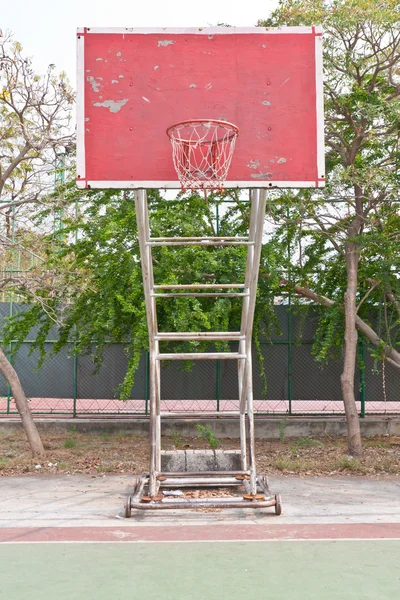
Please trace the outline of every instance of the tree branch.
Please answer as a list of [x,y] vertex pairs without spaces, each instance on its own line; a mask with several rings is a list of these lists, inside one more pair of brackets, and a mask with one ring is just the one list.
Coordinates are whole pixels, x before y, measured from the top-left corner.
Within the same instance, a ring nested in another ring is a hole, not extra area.
[[[383,355],[385,360],[387,360],[393,365],[400,370],[400,353],[392,347],[386,344],[370,326],[357,315],[356,316],[356,326],[374,346],[384,346]],[[320,295],[309,289],[301,286],[295,285],[286,280],[280,280],[281,285],[289,286],[292,289],[299,295],[309,299],[328,308],[338,305],[334,301],[324,296]]]

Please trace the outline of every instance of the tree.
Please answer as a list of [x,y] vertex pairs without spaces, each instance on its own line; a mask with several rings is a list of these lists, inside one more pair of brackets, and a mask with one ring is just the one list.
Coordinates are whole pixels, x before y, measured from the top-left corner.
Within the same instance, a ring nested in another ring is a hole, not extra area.
[[[355,401],[354,378],[356,365],[358,312],[364,301],[374,290],[382,289],[386,300],[398,307],[398,275],[390,263],[390,251],[394,250],[398,266],[398,245],[399,233],[397,216],[399,177],[400,76],[398,66],[400,62],[400,14],[398,0],[282,0],[269,19],[258,24],[265,26],[322,24],[324,29],[325,103],[328,180],[326,190],[316,193],[304,192],[297,195],[298,204],[296,208],[298,220],[313,239],[312,248],[308,248],[309,272],[324,260],[324,266],[330,263],[329,274],[324,272],[323,281],[339,302],[338,311],[344,310],[344,365],[341,380],[342,393],[348,425],[349,454],[360,457],[362,452],[359,424]],[[360,264],[364,277],[367,272],[366,263],[371,242],[382,244],[382,253],[385,257],[383,265],[379,265],[380,277],[360,278]],[[392,343],[387,344],[377,336],[382,357],[393,360],[394,350]],[[297,292],[306,297],[312,297],[306,286],[297,286]],[[345,275],[345,288],[339,283],[339,272]],[[333,200],[341,203],[328,205]],[[317,292],[312,299],[320,297]]]
[[[9,257],[18,243],[14,237],[14,227],[27,228],[32,217],[32,206],[41,205],[49,191],[54,185],[55,153],[70,148],[72,139],[69,127],[73,94],[64,74],[54,75],[54,65],[50,65],[46,74],[42,76],[34,72],[30,58],[24,56],[21,45],[8,34],[4,36],[0,33],[0,214],[4,215],[3,230],[0,234],[1,263]],[[34,456],[43,454],[44,450],[27,401],[17,375],[4,351],[0,348],[0,370],[10,385],[27,436]],[[21,273],[15,274],[11,271],[10,275],[0,282],[0,288],[21,284]],[[37,288],[38,273],[32,273],[24,278],[24,286],[26,290]]]
[[[59,273],[57,286],[44,286],[36,292],[34,303],[28,311],[14,317],[7,329],[7,339],[19,340],[13,346],[16,351],[34,324],[40,328],[33,346],[38,348],[44,359],[46,335],[55,322],[58,326],[59,338],[54,345],[55,353],[72,340],[78,352],[92,351],[93,340],[97,340],[95,362],[100,366],[104,344],[108,342],[123,342],[129,357],[128,369],[120,391],[121,398],[128,397],[141,353],[148,348],[148,338],[133,193],[116,190],[80,192],[72,182],[65,194],[65,204],[74,205],[77,197],[84,201],[79,204],[79,214],[65,219],[63,239],[59,241],[55,253],[52,237],[48,237],[49,251],[43,272]],[[153,258],[156,281],[170,284],[215,282],[228,283],[242,280],[245,267],[246,251],[245,247],[207,248],[192,247],[182,248],[154,248]],[[215,206],[222,203],[221,197],[211,195],[206,203],[203,196],[192,194],[169,200],[164,199],[157,190],[148,192],[152,234],[156,236],[168,235],[172,236],[215,235]],[[158,317],[161,330],[212,331],[239,327],[241,311],[240,298],[211,298],[183,297],[175,301],[166,299],[159,303]],[[233,194],[234,204],[221,215],[219,232],[223,235],[239,235],[248,225],[249,207]],[[173,348],[183,351],[196,348],[198,352],[207,348],[207,342],[183,342],[174,344]],[[22,284],[18,292],[26,293]],[[263,309],[264,314],[269,308],[269,303]]]

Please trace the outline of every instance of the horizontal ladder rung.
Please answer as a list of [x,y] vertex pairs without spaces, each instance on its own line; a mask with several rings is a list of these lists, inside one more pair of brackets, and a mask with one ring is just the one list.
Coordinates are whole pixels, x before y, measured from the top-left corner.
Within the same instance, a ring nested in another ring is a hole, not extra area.
[[187,412],[172,411],[168,412],[161,412],[160,414],[161,418],[166,418],[171,417],[176,418],[176,417],[188,419],[198,419],[212,417],[236,417],[240,416],[240,411],[213,411]]
[[198,340],[221,341],[244,340],[245,336],[238,332],[167,332],[163,332],[155,335],[155,340],[160,341],[191,341]]
[[211,238],[204,238],[197,241],[163,241],[159,242],[155,241],[150,241],[146,242],[146,246],[154,247],[157,246],[217,246],[247,246],[254,245],[254,242],[246,241],[227,241],[224,239],[220,241],[209,239]]
[[211,477],[209,478],[220,477],[233,477],[243,475],[250,475],[250,470],[238,470],[236,471],[210,471],[188,472],[156,472],[156,476],[179,478],[205,477]]
[[245,286],[245,284],[175,284],[171,285],[167,284],[165,285],[154,285],[154,290],[163,289],[222,289],[239,288],[243,289]]
[[156,360],[215,360],[222,359],[220,360],[228,359],[235,360],[242,359],[246,359],[246,354],[232,353],[217,352],[213,353],[164,353],[156,354],[155,357]]
[[218,236],[200,237],[202,236],[187,237],[182,236],[178,237],[153,237],[149,238],[149,242],[160,242],[169,241],[173,242],[184,241],[199,241],[203,240],[220,241],[222,240],[227,241],[249,241],[249,238],[246,236],[237,236],[230,237]]
[[242,292],[218,292],[211,293],[203,292],[186,292],[184,293],[151,293],[151,297],[155,297],[156,298],[160,297],[165,298],[193,297],[227,297],[231,298],[234,297],[249,297],[249,293],[245,292],[241,293]]

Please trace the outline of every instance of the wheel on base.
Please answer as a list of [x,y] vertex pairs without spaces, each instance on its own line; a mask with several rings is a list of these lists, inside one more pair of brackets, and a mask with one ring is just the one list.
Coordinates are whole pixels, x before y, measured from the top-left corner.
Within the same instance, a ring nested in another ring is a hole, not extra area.
[[132,496],[128,495],[125,500],[124,509],[124,514],[125,518],[130,518],[131,516],[131,497]]
[[275,513],[277,516],[281,515],[282,511],[281,497],[280,494],[276,494],[275,497]]

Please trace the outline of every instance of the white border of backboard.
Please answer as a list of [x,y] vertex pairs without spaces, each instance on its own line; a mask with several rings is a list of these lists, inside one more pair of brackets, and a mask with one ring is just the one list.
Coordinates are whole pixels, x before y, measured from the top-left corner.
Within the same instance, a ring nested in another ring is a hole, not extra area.
[[84,70],[85,36],[92,34],[121,34],[125,35],[136,34],[188,34],[207,35],[220,34],[224,35],[237,34],[316,34],[315,42],[316,93],[317,167],[318,171],[316,180],[306,181],[226,181],[224,188],[307,188],[324,187],[325,167],[324,127],[323,82],[322,47],[322,29],[316,25],[308,27],[286,27],[278,28],[250,27],[242,28],[238,27],[174,28],[78,28],[77,33],[77,154],[77,179],[76,184],[79,189],[91,188],[96,189],[180,189],[181,185],[179,181],[86,181],[85,134],[84,109],[84,100],[85,74]]
[[121,28],[118,27],[106,28],[97,27],[93,28],[79,28],[77,33],[97,34],[101,33],[124,34],[193,34],[201,35],[220,34],[226,35],[235,34],[259,34],[263,33],[274,34],[310,34],[314,32],[318,33],[321,30],[315,26],[294,26],[292,27],[275,27],[271,28],[265,27],[210,27],[196,28],[192,27],[188,28]]
[[76,165],[77,173],[77,180],[78,184],[81,178],[83,184],[86,178],[86,166],[85,143],[85,88],[85,75],[84,68],[85,47],[84,45],[85,41],[84,36],[78,35],[84,31],[82,30],[78,30],[77,37],[77,128],[76,132],[77,136],[77,160]]
[[318,27],[315,27],[315,33],[317,34],[315,38],[315,56],[316,78],[316,117],[317,121],[316,125],[317,145],[317,151],[318,187],[324,187],[324,181],[321,182],[320,179],[325,179],[325,154],[324,131],[324,98],[323,75],[323,62],[322,29]]

